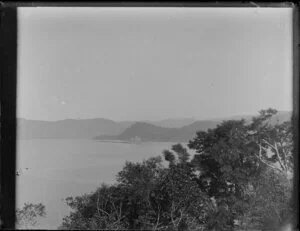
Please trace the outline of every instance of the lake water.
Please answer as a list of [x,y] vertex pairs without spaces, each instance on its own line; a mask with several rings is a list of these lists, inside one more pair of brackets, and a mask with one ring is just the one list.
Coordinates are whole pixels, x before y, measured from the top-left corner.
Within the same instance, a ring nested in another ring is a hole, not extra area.
[[17,144],[17,170],[21,173],[17,178],[17,207],[21,208],[25,202],[36,203],[43,203],[46,207],[46,217],[40,220],[36,228],[49,229],[56,229],[62,222],[62,218],[71,212],[64,202],[65,198],[71,196],[77,196],[94,191],[102,183],[114,183],[116,174],[122,169],[126,161],[139,162],[150,157],[160,155],[164,149],[170,149],[174,143],[160,142],[126,143],[119,143],[101,142],[90,140],[52,140],[43,139],[39,140],[19,140]]

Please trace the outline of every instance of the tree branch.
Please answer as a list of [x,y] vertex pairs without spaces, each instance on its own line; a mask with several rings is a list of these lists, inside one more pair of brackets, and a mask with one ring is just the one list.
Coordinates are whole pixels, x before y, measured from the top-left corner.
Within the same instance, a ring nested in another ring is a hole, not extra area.
[[259,148],[260,148],[258,157],[260,161],[268,166],[273,169],[278,171],[283,172],[280,168],[275,167],[272,165],[268,163],[264,160],[263,159],[261,154],[262,148],[261,144],[259,144]]
[[183,217],[183,210],[185,209],[181,209],[179,210],[180,212],[180,217],[177,223],[177,225],[178,227]]
[[278,158],[280,164],[284,171],[284,172],[288,172],[285,170],[287,170],[285,165],[282,163],[282,159],[281,159],[279,151],[277,145],[276,141],[275,143],[275,152]]
[[100,219],[101,216],[99,210],[100,210],[99,205],[99,194],[98,192],[97,203],[97,212]]
[[99,194],[98,192],[97,203],[97,210],[99,218],[101,217],[100,211],[104,213],[108,216],[110,216],[109,213],[108,213],[104,210],[99,207],[99,201],[100,199]]
[[271,147],[275,149],[275,147],[266,140],[264,139],[261,140]]
[[174,227],[176,227],[175,220],[174,222],[173,215],[174,205],[174,201],[172,200],[171,212],[170,216],[171,214],[171,220]]
[[160,207],[158,204],[158,210],[157,221],[155,226],[155,230],[156,230],[159,224],[160,216]]

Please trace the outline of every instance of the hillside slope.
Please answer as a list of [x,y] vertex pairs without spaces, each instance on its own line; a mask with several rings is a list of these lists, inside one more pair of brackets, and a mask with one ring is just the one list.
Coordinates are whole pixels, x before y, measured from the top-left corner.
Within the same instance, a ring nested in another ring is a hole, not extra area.
[[[201,120],[180,128],[171,128],[161,127],[148,123],[142,122],[138,122],[132,125],[119,135],[113,136],[105,136],[101,135],[93,138],[99,140],[112,140],[135,141],[145,141],[178,142],[186,142],[190,140],[195,136],[197,131],[206,131],[210,129],[214,128],[224,120],[238,120],[244,118],[248,122],[250,122],[253,116],[242,116],[240,117],[233,117],[224,119],[206,120]],[[271,118],[271,124],[280,123],[291,119],[291,112],[280,112]]]
[[[224,120],[245,118],[247,121],[251,121],[252,116],[234,116],[236,117],[194,121],[194,119],[168,119],[160,121],[139,122],[133,121],[126,121],[116,122],[112,120],[102,118],[90,119],[82,119],[78,120],[74,119],[70,119],[55,121],[44,121],[20,119],[17,120],[17,134],[19,139],[89,139],[93,138],[103,140],[113,140],[117,139],[124,140],[139,139],[149,141],[186,141],[194,137],[197,131],[202,130],[206,130],[209,128],[214,128],[218,124]],[[280,112],[272,118],[272,123],[278,123],[289,120],[291,116],[291,112]]]
[[41,139],[45,138],[58,139],[78,139],[87,138],[89,139],[95,136],[100,134],[115,135],[119,134],[127,128],[121,126],[117,123],[111,120],[99,118],[100,119],[93,119],[79,120],[71,119],[56,121],[42,121],[32,120],[18,119],[17,128],[18,139]]
[[202,130],[206,130],[209,128],[214,128],[219,123],[216,121],[199,121],[181,128],[167,128],[161,127],[147,123],[142,122],[138,122],[134,124],[119,135],[115,136],[98,136],[94,139],[105,140],[113,140],[136,141],[143,141],[178,142],[185,142],[189,140],[194,137],[197,131]]

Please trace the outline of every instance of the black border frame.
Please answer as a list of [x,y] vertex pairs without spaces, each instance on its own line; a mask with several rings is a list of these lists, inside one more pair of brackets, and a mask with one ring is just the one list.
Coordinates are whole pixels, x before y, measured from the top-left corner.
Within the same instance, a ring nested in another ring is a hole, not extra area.
[[295,230],[299,230],[299,152],[299,146],[300,142],[299,131],[299,65],[299,55],[300,51],[299,30],[300,26],[299,17],[299,1],[298,5],[294,5],[293,10],[293,31],[292,29],[293,37],[293,42],[292,40],[293,48],[293,58],[292,56],[293,62],[293,108],[292,117],[293,133],[294,151],[293,156],[294,154],[294,168],[293,189],[293,196],[294,218],[294,222],[293,220]]
[[17,8],[20,7],[120,7],[240,7],[264,7],[293,8],[293,111],[292,116],[294,139],[294,155],[295,175],[294,180],[293,203],[295,211],[295,216],[294,229],[299,231],[299,177],[299,121],[299,56],[299,4],[297,1],[285,2],[242,2],[179,2],[126,2],[87,2],[83,3],[75,2],[8,2],[6,3],[0,2],[0,100],[0,175],[0,217],[2,220],[1,229],[15,229],[15,223],[16,169],[16,130],[17,126],[16,119],[16,101],[17,71],[17,35],[18,29]]
[[7,229],[15,227],[15,199],[16,191],[15,187],[16,183],[16,135],[16,97],[17,75],[17,8],[4,5],[1,9],[0,34],[0,45],[1,51],[0,56],[1,70],[0,89],[1,124],[0,122],[1,129],[0,146],[0,169],[1,173],[0,184],[0,188],[1,192],[0,197],[0,207],[1,211],[0,216],[2,220],[1,228]]

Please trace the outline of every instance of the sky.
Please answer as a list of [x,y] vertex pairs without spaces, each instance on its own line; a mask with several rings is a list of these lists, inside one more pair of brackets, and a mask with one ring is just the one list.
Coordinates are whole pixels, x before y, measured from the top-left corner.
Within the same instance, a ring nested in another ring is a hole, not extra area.
[[254,114],[260,110],[271,107],[280,110],[292,110],[292,8],[116,8],[100,7],[96,8],[46,7],[18,7],[18,59],[17,116],[25,119],[48,120],[99,118],[106,118],[118,121],[131,120],[159,120],[169,118],[194,118],[201,119]]

